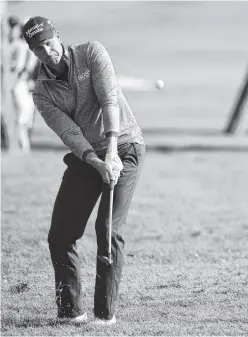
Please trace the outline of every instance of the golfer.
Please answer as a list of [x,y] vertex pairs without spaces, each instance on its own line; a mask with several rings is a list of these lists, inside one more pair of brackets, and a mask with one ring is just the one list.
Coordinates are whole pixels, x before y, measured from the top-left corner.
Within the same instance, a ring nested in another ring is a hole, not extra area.
[[[99,42],[94,41],[66,47],[62,43],[59,33],[49,19],[41,17],[33,17],[28,20],[23,29],[24,37],[30,48],[42,63],[38,78],[33,94],[34,103],[47,124],[72,151],[64,156],[64,162],[67,166],[55,201],[48,239],[52,262],[55,272],[56,298],[59,318],[68,318],[72,321],[83,322],[88,318],[84,308],[80,263],[76,248],[76,241],[82,237],[88,220],[97,200],[101,196],[95,227],[97,240],[96,274],[94,300],[94,323],[111,324],[116,322],[115,312],[119,286],[124,262],[124,241],[122,232],[145,155],[145,146],[141,130],[130,107],[127,102],[119,85],[111,59],[104,46]],[[104,257],[108,257],[108,217],[110,194],[110,185],[113,180],[114,186],[112,237],[112,265],[106,264]]]

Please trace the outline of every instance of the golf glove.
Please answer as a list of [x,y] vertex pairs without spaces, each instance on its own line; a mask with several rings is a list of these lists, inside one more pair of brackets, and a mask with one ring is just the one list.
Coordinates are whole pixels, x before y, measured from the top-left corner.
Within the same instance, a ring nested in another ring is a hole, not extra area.
[[109,152],[111,153],[107,153],[105,157],[105,163],[109,164],[112,169],[115,179],[115,184],[116,184],[119,178],[121,170],[123,169],[123,165],[120,158],[119,158],[118,154],[114,152]]

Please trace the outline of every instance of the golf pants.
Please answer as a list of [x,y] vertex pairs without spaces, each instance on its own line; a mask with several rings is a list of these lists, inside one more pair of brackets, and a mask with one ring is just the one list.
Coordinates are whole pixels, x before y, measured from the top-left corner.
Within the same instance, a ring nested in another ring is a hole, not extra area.
[[145,156],[145,146],[137,143],[129,143],[118,146],[118,152],[124,167],[118,182],[115,186],[114,193],[112,224],[112,265],[107,265],[97,256],[108,256],[108,227],[110,192],[108,185],[104,184],[98,171],[90,165],[83,162],[72,153],[66,154],[63,160],[67,166],[63,176],[61,185],[54,204],[51,226],[48,237],[49,247],[55,274],[56,300],[58,311],[58,318],[75,317],[85,313],[83,300],[84,292],[82,285],[80,263],[75,242],[83,235],[88,219],[101,194],[95,226],[97,242],[96,272],[94,302],[94,313],[96,317],[110,319],[114,316],[124,261],[124,240],[122,234],[122,229],[127,217],[128,211]]

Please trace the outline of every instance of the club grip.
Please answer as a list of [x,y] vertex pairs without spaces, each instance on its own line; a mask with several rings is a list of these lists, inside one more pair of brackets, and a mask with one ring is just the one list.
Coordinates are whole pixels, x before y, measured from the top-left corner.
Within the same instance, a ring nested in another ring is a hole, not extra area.
[[113,190],[114,188],[114,181],[112,179],[110,182],[110,190]]

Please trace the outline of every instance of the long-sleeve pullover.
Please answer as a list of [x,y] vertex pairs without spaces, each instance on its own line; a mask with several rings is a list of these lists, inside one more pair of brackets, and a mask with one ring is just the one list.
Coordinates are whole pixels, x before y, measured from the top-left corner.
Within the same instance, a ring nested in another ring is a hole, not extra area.
[[63,57],[69,68],[68,81],[58,80],[49,70],[44,64],[42,64],[33,94],[34,103],[47,124],[61,139],[71,150],[77,157],[82,158],[85,151],[90,150],[94,150],[97,154],[106,149],[107,142],[106,133],[111,131],[118,134],[118,144],[131,141],[143,143],[142,132],[118,82],[112,62],[108,53],[104,46],[99,42],[94,41],[68,47],[68,51],[66,50]]

